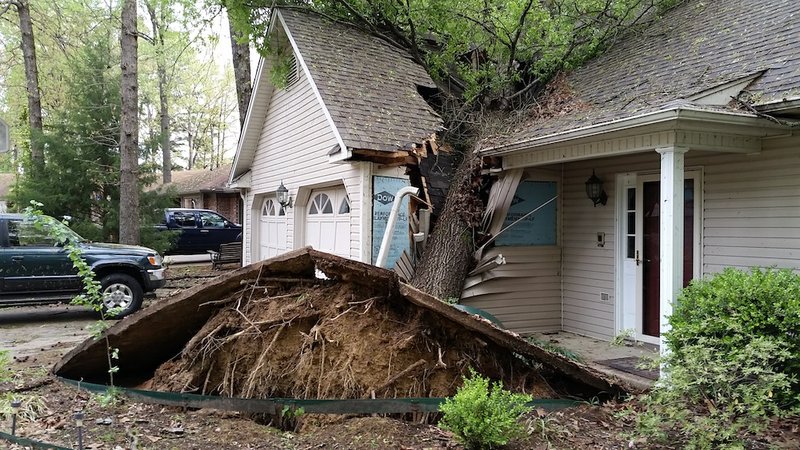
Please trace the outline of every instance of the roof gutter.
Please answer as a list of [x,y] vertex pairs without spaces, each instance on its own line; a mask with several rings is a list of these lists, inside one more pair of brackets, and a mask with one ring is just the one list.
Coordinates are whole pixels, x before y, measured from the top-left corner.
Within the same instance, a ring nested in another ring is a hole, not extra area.
[[796,97],[798,98],[787,99],[755,106],[755,109],[762,113],[778,113],[791,111],[796,112],[800,112],[800,97]]
[[[732,125],[752,125],[753,120],[761,120],[755,114],[740,112],[710,111],[689,107],[674,107],[653,112],[590,126],[572,129],[562,132],[528,139],[508,144],[491,147],[479,150],[480,154],[495,155],[501,155],[569,141],[622,131],[645,126],[684,119]],[[772,123],[776,128],[781,126]]]

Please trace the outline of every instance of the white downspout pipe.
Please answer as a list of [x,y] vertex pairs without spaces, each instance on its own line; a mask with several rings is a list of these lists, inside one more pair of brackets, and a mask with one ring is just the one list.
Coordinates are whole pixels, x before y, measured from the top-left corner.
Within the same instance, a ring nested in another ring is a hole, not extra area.
[[383,267],[387,264],[389,248],[390,247],[394,228],[396,224],[400,207],[402,203],[403,198],[408,195],[419,195],[419,189],[412,186],[408,186],[402,188],[396,193],[393,204],[384,233],[376,262],[376,266]]

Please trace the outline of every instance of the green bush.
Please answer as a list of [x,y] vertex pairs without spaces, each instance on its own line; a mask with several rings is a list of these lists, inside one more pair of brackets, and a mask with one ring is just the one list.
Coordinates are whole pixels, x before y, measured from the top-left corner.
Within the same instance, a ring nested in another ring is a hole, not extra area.
[[800,277],[787,270],[766,270],[754,269],[749,273],[727,269],[713,278],[694,282],[681,293],[670,319],[671,331],[665,335],[670,351],[663,360],[664,376],[651,392],[641,398],[642,410],[636,418],[637,432],[653,440],[681,444],[682,448],[698,449],[721,448],[743,448],[748,435],[756,434],[766,429],[771,418],[800,413],[800,392],[798,388],[798,370],[800,359],[800,344],[797,333],[800,328]]
[[681,357],[684,347],[696,344],[703,337],[723,355],[728,354],[744,347],[756,337],[772,337],[789,351],[789,357],[775,370],[795,376],[800,375],[800,276],[788,270],[754,269],[747,273],[729,268],[709,280],[696,281],[682,291],[670,320],[671,330],[665,337],[672,352]]
[[524,436],[527,428],[518,419],[530,409],[525,404],[533,399],[529,395],[513,393],[503,389],[500,382],[490,383],[489,379],[482,377],[472,369],[470,378],[465,378],[463,385],[452,398],[448,398],[441,407],[443,417],[438,426],[454,433],[457,439],[468,449],[487,449],[506,444],[513,438]]

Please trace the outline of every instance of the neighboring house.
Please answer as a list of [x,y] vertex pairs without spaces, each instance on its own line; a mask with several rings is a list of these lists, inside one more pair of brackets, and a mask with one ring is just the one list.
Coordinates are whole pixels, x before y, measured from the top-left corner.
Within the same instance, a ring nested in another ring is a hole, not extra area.
[[241,223],[241,199],[238,189],[228,187],[227,184],[231,166],[225,165],[214,169],[198,169],[178,171],[172,171],[172,182],[165,184],[159,185],[157,189],[164,190],[173,188],[177,195],[176,206],[187,208],[214,210],[234,222]]
[[[242,189],[244,200],[244,262],[250,263],[296,248],[310,245],[319,250],[366,262],[374,261],[388,212],[398,189],[410,183],[407,171],[413,170],[428,153],[436,151],[434,134],[441,129],[441,120],[420,94],[421,90],[434,91],[435,85],[422,67],[413,62],[408,55],[383,41],[342,23],[332,22],[315,14],[294,9],[275,9],[268,33],[273,55],[259,61],[253,92],[231,172],[231,185]],[[282,184],[288,189],[292,204],[281,207],[274,193]],[[275,86],[276,65],[288,70],[284,85]],[[408,226],[403,223],[398,228],[400,242],[408,243]]]
[[[659,344],[678,292],[691,279],[712,275],[729,266],[746,270],[754,266],[800,269],[800,129],[794,126],[800,115],[800,11],[792,0],[700,0],[682,3],[649,28],[632,34],[602,55],[567,76],[561,91],[573,99],[564,105],[569,114],[546,115],[483,147],[482,154],[500,159],[502,171],[491,195],[494,216],[489,221],[493,232],[557,195],[557,200],[499,237],[497,245],[482,252],[482,267],[467,280],[461,302],[487,310],[511,329],[522,333],[562,330],[607,340],[633,329],[638,340]],[[607,196],[606,202],[587,199],[587,183],[594,172]],[[488,264],[500,253],[505,259],[505,265]]]
[[10,193],[11,188],[14,184],[16,179],[16,174],[12,173],[0,173],[0,213],[7,212],[9,199],[11,192]]

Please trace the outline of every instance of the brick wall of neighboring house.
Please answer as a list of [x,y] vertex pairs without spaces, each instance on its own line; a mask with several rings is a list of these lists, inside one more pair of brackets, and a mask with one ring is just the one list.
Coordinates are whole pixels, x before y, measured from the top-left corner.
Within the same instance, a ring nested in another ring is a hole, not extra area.
[[215,210],[230,220],[237,223],[241,223],[239,203],[240,205],[240,196],[236,193],[217,193],[214,200],[216,205]]
[[[181,202],[180,207],[186,208],[205,209],[206,207],[204,206],[203,197],[201,194],[196,194],[194,195],[185,195],[181,197]],[[193,205],[192,200],[195,200]]]

